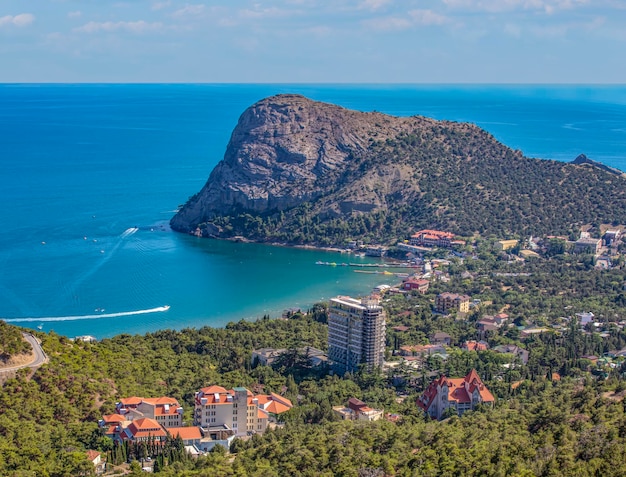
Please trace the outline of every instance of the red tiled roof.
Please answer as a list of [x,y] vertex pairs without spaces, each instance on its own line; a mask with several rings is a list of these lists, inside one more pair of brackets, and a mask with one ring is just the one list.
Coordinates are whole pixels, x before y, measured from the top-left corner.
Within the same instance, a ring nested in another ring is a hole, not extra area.
[[201,439],[202,435],[199,427],[174,427],[172,428],[168,428],[168,431],[173,438],[179,436],[184,440]]
[[462,378],[448,378],[442,375],[439,379],[432,381],[417,403],[423,410],[427,410],[437,396],[438,389],[445,384],[449,389],[448,400],[460,403],[467,403],[471,402],[471,395],[477,390],[483,402],[492,402],[495,400],[493,396],[482,382],[476,370],[472,369],[468,375]]
[[134,396],[132,397],[124,398],[120,399],[120,402],[124,407],[135,406],[139,405],[143,400],[143,398]]
[[93,461],[98,458],[101,454],[101,453],[95,450],[87,450],[86,453],[88,460]]
[[112,414],[108,415],[105,415],[102,417],[103,421],[107,424],[117,423],[125,421],[126,419],[123,415],[117,414]]
[[148,418],[143,418],[132,421],[127,428],[132,435],[135,439],[138,438],[151,436],[156,437],[165,437],[166,433],[165,431],[158,422],[152,419]]

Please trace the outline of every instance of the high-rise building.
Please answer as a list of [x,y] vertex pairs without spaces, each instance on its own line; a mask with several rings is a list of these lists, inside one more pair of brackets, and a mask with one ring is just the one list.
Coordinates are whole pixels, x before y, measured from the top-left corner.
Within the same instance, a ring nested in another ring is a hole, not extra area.
[[371,297],[364,298],[360,300],[344,296],[340,296],[330,300],[328,323],[329,327],[329,344],[328,357],[334,371],[340,374],[357,371],[360,364],[364,364],[369,369],[382,366],[384,357],[385,343],[385,313],[378,299]]

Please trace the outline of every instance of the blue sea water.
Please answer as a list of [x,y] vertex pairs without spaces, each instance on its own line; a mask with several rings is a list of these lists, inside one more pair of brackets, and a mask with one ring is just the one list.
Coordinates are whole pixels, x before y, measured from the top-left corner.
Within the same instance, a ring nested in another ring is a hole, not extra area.
[[365,294],[376,284],[394,282],[393,278],[355,273],[350,267],[323,267],[315,265],[316,260],[342,262],[351,260],[334,253],[199,239],[171,232],[166,225],[178,206],[202,187],[210,172],[223,155],[229,136],[243,110],[259,99],[276,93],[297,93],[350,108],[399,115],[420,115],[479,124],[500,140],[528,156],[569,161],[581,154],[626,171],[626,87],[618,86],[223,85],[167,84],[131,85],[48,85],[0,84],[0,317],[8,320],[33,319],[14,323],[70,336],[90,334],[100,338],[122,333],[141,333],[158,329],[224,325],[227,321],[258,318],[266,313],[276,316],[287,307],[303,307],[338,294]]

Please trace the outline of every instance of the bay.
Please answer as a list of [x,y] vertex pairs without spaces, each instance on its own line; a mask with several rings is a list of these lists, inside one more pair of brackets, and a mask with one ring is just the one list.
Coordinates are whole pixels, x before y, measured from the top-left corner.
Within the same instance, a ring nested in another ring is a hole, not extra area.
[[[122,333],[141,333],[158,329],[208,325],[221,326],[232,320],[257,318],[266,313],[276,317],[285,307],[305,307],[338,294],[363,295],[375,285],[396,281],[386,276],[357,274],[350,267],[320,267],[315,261],[344,262],[351,258],[326,252],[198,239],[171,232],[166,225],[178,206],[200,189],[224,152],[231,132],[244,109],[261,98],[278,93],[294,93],[364,111],[376,110],[394,115],[420,115],[479,124],[504,143],[533,157],[570,161],[580,153],[614,167],[626,169],[626,86],[362,85],[204,85],[188,84],[100,85],[96,84],[64,85],[0,84],[0,226],[0,319],[34,319],[15,323],[71,336],[90,334],[100,338]],[[68,318],[93,315],[98,318],[73,320]]]

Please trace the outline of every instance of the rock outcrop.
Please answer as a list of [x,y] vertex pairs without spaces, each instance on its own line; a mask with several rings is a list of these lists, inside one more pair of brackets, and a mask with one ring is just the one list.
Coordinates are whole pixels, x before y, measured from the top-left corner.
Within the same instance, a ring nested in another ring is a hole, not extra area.
[[[442,227],[461,234],[483,233],[510,234],[565,233],[578,225],[600,221],[626,223],[626,180],[604,167],[590,167],[587,158],[578,159],[575,164],[527,158],[497,141],[488,133],[474,125],[416,117],[394,117],[375,112],[359,112],[293,95],[278,95],[259,101],[244,112],[232,134],[223,160],[216,166],[202,190],[188,201],[170,222],[174,230],[212,237],[242,236],[254,240],[329,244],[364,235],[377,240],[392,240],[417,227]],[[606,197],[611,197],[611,208],[602,207]]]

